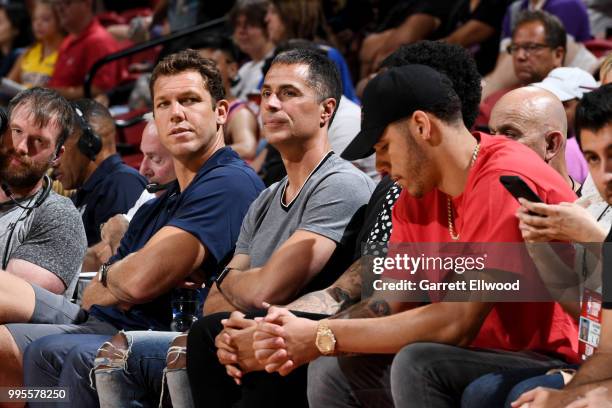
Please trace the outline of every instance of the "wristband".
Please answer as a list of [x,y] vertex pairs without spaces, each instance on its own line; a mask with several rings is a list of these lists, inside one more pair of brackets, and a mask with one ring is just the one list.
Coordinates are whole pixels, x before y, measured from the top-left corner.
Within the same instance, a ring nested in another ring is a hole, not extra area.
[[220,285],[231,270],[236,268],[225,267],[215,280],[215,284],[216,284],[218,290],[221,291]]

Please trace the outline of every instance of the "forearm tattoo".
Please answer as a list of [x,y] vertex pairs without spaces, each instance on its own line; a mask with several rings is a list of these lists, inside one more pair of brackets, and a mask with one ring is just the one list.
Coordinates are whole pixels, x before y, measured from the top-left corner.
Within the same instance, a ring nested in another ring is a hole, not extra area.
[[371,298],[363,300],[359,303],[338,314],[331,318],[338,319],[372,318],[377,317],[387,316],[391,314],[391,308],[387,301],[383,299],[373,299]]
[[362,283],[361,276],[361,262],[357,259],[342,275],[334,284],[327,289],[307,294],[294,301],[287,305],[288,309],[307,312],[333,315],[339,312],[347,309],[358,302],[361,296],[361,287]]

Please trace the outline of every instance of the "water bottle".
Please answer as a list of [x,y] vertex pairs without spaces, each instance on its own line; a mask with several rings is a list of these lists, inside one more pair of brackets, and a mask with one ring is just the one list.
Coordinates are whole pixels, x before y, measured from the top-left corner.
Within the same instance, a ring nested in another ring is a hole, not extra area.
[[172,315],[171,330],[177,332],[184,332],[189,330],[192,325],[196,322],[201,315],[200,307],[201,303],[199,290],[182,288],[178,288],[173,291],[171,304],[172,308]]

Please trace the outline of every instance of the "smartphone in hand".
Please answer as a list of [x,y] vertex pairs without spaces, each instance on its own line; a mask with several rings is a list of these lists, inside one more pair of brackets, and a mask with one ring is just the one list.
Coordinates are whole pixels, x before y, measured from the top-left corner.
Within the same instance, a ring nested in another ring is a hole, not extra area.
[[[505,176],[500,176],[499,180],[504,187],[518,200],[519,198],[523,198],[529,201],[539,203],[543,202],[541,198],[525,183],[525,181],[518,176],[512,175],[507,175]],[[529,214],[532,215],[540,215],[530,211]]]

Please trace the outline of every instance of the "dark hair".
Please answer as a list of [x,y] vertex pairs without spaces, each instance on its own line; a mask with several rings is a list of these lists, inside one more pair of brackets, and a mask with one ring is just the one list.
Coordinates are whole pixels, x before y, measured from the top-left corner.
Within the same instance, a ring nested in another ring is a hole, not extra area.
[[262,28],[267,37],[265,18],[268,9],[269,3],[267,0],[238,0],[227,15],[232,28],[236,26],[239,16],[244,15],[247,22],[250,25]]
[[382,66],[387,68],[412,64],[420,64],[428,66],[445,75],[450,79],[453,88],[460,101],[460,108],[465,126],[471,129],[478,115],[481,96],[481,78],[474,60],[468,51],[459,46],[435,41],[421,41],[408,45],[404,45],[383,61]]
[[576,108],[575,119],[575,136],[580,144],[580,132],[583,130],[590,130],[596,132],[608,125],[612,124],[612,84],[608,84],[590,92],[585,94],[579,102]]
[[439,119],[449,124],[461,123],[462,117],[462,107],[461,100],[455,90],[453,83],[448,76],[442,73],[440,82],[437,86],[441,88],[445,94],[444,97],[438,100],[432,105],[428,107],[426,111],[431,113]]
[[75,125],[75,113],[69,102],[55,90],[45,88],[35,87],[21,92],[11,99],[8,106],[8,113],[9,121],[15,109],[22,107],[29,109],[35,125],[41,128],[46,126],[54,120],[60,131],[56,143],[56,151],[58,151],[72,132]]
[[0,10],[4,10],[11,24],[12,28],[18,30],[18,34],[13,41],[12,48],[19,48],[31,45],[33,41],[33,36],[31,30],[30,16],[24,4],[15,2],[7,3],[0,3]]
[[92,120],[101,120],[109,123],[114,126],[114,120],[111,115],[108,109],[103,105],[96,101],[92,99],[82,98],[84,99],[79,99],[73,102],[73,105],[79,108],[83,114],[84,119],[91,125]]
[[554,49],[560,46],[565,52],[567,49],[567,40],[566,31],[562,22],[555,16],[542,10],[523,10],[518,16],[512,32],[513,37],[519,27],[524,24],[532,22],[540,22],[543,26],[545,30],[545,41],[548,46]]
[[270,68],[275,57],[281,53],[287,51],[297,49],[308,49],[314,52],[318,52],[323,56],[327,57],[327,52],[323,49],[317,44],[311,41],[302,39],[293,39],[281,42],[274,50],[273,56],[267,58],[261,68],[264,78]]
[[231,39],[218,35],[205,35],[207,36],[202,36],[191,42],[190,47],[197,50],[200,49],[209,49],[220,50],[225,54],[227,59],[231,62],[237,62],[239,58],[239,53],[235,45]]
[[150,81],[150,89],[152,101],[154,98],[153,88],[156,81],[160,76],[173,76],[188,71],[197,71],[201,76],[206,88],[211,96],[213,104],[213,109],[216,102],[225,98],[225,94],[220,73],[214,61],[201,57],[198,52],[192,49],[187,49],[176,53],[168,55],[159,62],[154,69]]
[[342,86],[339,72],[334,62],[318,50],[303,48],[297,48],[278,54],[272,61],[271,66],[278,64],[292,65],[301,64],[308,66],[308,83],[315,91],[320,102],[327,98],[334,98],[336,102],[336,107],[330,119],[330,125],[334,117],[342,94]]

